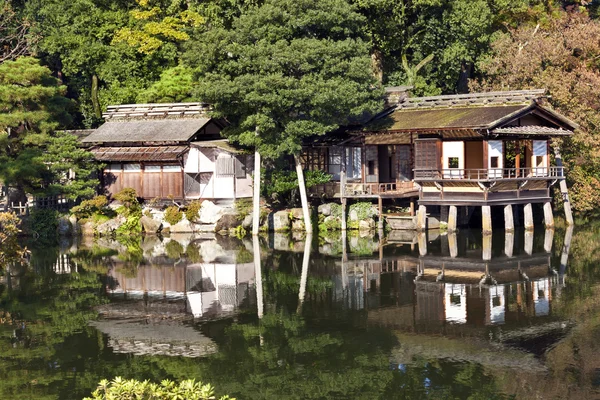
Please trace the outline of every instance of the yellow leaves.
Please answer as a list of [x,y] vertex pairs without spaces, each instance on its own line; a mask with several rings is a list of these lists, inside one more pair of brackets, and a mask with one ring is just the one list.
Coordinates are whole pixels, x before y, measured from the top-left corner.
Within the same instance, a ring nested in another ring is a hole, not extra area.
[[181,42],[189,40],[189,35],[185,31],[187,27],[197,27],[203,24],[206,20],[198,13],[191,10],[185,10],[174,15],[167,15],[167,12],[156,6],[149,9],[149,0],[136,0],[142,9],[131,10],[130,14],[133,19],[141,24],[138,28],[123,28],[117,31],[112,41],[113,44],[120,43],[125,43],[130,46],[137,48],[138,52],[145,54],[151,54],[159,49],[167,41]]

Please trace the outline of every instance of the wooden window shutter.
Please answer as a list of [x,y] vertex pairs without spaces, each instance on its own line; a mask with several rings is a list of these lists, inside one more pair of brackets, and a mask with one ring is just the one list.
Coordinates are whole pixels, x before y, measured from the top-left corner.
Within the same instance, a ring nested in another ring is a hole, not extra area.
[[216,159],[216,177],[228,177],[235,176],[235,168],[234,164],[235,158],[231,157],[220,157]]

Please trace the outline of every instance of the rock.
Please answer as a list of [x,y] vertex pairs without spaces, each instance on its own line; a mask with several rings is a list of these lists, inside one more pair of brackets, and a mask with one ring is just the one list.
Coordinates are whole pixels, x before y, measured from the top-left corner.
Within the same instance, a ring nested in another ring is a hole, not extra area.
[[126,218],[120,215],[105,222],[101,224],[96,227],[96,231],[100,236],[107,235],[111,235],[122,225],[126,222]]
[[287,234],[281,233],[277,233],[273,235],[273,248],[274,250],[283,251],[289,251],[291,245],[290,238]]
[[60,236],[70,236],[73,232],[72,226],[70,220],[66,217],[63,216],[58,219],[57,230],[57,234]]
[[354,209],[349,212],[349,220],[352,221],[359,221],[358,214],[357,210]]
[[330,216],[332,211],[331,208],[331,203],[325,203],[327,204],[322,204],[318,206],[318,213],[325,216]]
[[286,211],[278,211],[269,215],[269,230],[276,232],[286,231],[290,229],[290,224],[289,213]]
[[248,214],[243,220],[242,225],[245,229],[251,229],[253,224],[253,218],[252,214]]
[[202,204],[199,213],[199,222],[203,224],[215,224],[221,217],[223,215],[225,210],[221,207],[210,201],[206,200],[202,202]]
[[293,219],[291,227],[292,231],[305,231],[306,229],[305,225],[303,220]]
[[371,227],[368,221],[369,220],[362,220],[360,221],[359,222],[359,230],[364,231],[362,230],[367,230],[367,231],[371,229]]
[[174,225],[171,225],[170,229],[170,233],[188,233],[193,232],[193,229],[191,223],[185,218],[181,220],[181,221]]
[[327,216],[323,221],[323,224],[327,230],[336,230],[341,229],[341,218],[330,215],[331,216]]
[[216,224],[202,224],[192,223],[192,228],[194,232],[215,232]]
[[241,222],[237,213],[227,213],[223,214],[216,224],[215,229],[216,232],[224,231],[228,231],[241,225]]
[[158,233],[161,229],[162,227],[162,223],[153,219],[153,218],[147,216],[143,216],[140,218],[140,222],[142,226],[143,231],[147,233],[148,234],[154,234]]
[[305,219],[304,218],[303,209],[301,208],[292,208],[290,214],[291,212],[292,219],[301,220]]
[[80,226],[80,229],[82,236],[87,236],[89,237],[94,236],[95,232],[95,226],[93,222],[86,222],[86,223]]
[[80,229],[80,225],[78,224],[77,219],[74,215],[70,215],[69,218],[69,222],[71,223],[72,233],[73,236],[79,236],[81,233]]

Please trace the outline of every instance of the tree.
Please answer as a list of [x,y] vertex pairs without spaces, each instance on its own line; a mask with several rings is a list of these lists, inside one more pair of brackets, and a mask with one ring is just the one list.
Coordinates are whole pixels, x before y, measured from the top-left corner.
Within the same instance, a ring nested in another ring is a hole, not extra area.
[[13,60],[23,55],[29,54],[32,45],[36,40],[35,36],[29,35],[29,29],[31,25],[30,21],[20,18],[15,11],[8,0],[0,0],[0,63],[9,60]]
[[65,87],[60,85],[57,79],[52,77],[48,69],[40,65],[35,58],[23,57],[13,61],[6,61],[0,65],[0,178],[6,186],[11,187],[16,191],[17,195],[25,193],[49,195],[63,194],[71,198],[92,195],[97,182],[89,176],[94,168],[92,155],[88,152],[78,148],[76,137],[55,131],[58,127],[68,125],[71,120],[67,111],[71,105],[70,101],[64,97]]
[[491,55],[480,62],[479,67],[485,74],[483,78],[471,83],[474,90],[482,90],[547,88],[549,95],[549,102],[561,113],[577,122],[581,127],[571,139],[560,142],[561,152],[569,171],[567,176],[571,184],[571,201],[575,209],[581,212],[593,212],[600,201],[600,156],[597,150],[600,145],[600,116],[598,112],[600,97],[597,89],[600,85],[600,65],[598,61],[600,54],[600,22],[589,18],[585,14],[576,12],[568,13],[564,12],[544,26],[530,27],[521,27],[501,36],[494,42]]
[[[269,159],[276,159],[285,155],[296,155],[300,152],[303,139],[314,134],[324,134],[341,126],[358,122],[380,110],[383,104],[383,93],[370,72],[370,60],[367,43],[363,40],[362,26],[365,21],[349,4],[341,0],[267,0],[262,5],[249,8],[248,12],[233,21],[232,30],[216,29],[204,36],[203,42],[189,47],[186,61],[200,69],[198,97],[214,105],[216,116],[227,117],[232,124],[223,131],[233,141],[256,148],[258,154]],[[303,180],[302,171],[296,158],[299,183]],[[209,49],[209,58],[203,49]],[[259,183],[255,175],[255,188]],[[306,201],[303,208],[307,214]]]

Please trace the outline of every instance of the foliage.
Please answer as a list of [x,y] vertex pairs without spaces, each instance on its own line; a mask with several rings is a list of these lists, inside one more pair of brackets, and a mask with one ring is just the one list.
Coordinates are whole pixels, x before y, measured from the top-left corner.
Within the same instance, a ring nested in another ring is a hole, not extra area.
[[195,244],[194,243],[190,243],[187,247],[185,253],[188,259],[193,263],[202,263],[203,261],[202,255],[201,255],[199,247]]
[[166,254],[170,259],[179,260],[184,253],[185,253],[183,247],[178,241],[174,240],[170,240],[165,246],[165,252]]
[[98,195],[91,199],[82,201],[79,205],[76,206],[71,209],[71,213],[75,215],[78,220],[90,218],[94,214],[102,213],[105,209],[108,204],[108,200],[106,196],[102,195]]
[[123,204],[116,210],[118,214],[126,218],[126,221],[117,229],[116,234],[119,235],[141,234],[142,228],[140,221],[142,214],[142,208],[137,197],[136,189],[130,188],[124,188],[113,196],[113,198]]
[[188,221],[192,222],[196,222],[197,221],[199,217],[199,213],[202,206],[202,204],[199,200],[195,200],[191,202],[186,206],[186,208],[185,215]]
[[246,229],[241,225],[239,225],[232,229],[233,236],[239,239],[241,239],[245,237],[247,233]]
[[180,210],[178,206],[170,206],[165,210],[164,217],[165,221],[172,225],[174,225],[181,221],[183,217],[183,213]]
[[218,117],[226,116],[231,123],[223,132],[231,139],[244,145],[256,147],[263,157],[274,159],[287,154],[295,154],[300,151],[302,139],[309,136],[329,132],[340,126],[363,120],[380,111],[383,105],[383,92],[371,75],[369,54],[361,29],[366,21],[344,0],[266,0],[233,20],[232,29],[217,28],[207,32],[188,46],[185,62],[199,69],[198,97],[212,104]]
[[374,216],[375,212],[373,209],[373,204],[368,202],[357,202],[349,205],[349,214],[355,212],[357,213],[358,220],[362,220],[370,218]]
[[235,202],[234,206],[235,210],[238,215],[240,220],[242,220],[252,213],[252,206],[253,208],[252,199],[250,198],[243,198],[241,199],[237,199]]
[[[214,399],[214,388],[209,384],[205,384],[191,380],[186,380],[182,381],[178,384],[169,380],[164,380],[159,384],[152,383],[148,381],[126,380],[120,377],[116,377],[112,381],[102,380],[99,384],[97,389],[92,393],[92,397],[88,397],[84,400],[102,400],[107,399],[118,400],[137,399],[141,400],[166,399],[207,400]],[[228,396],[224,396],[219,399],[224,400],[232,399]]]
[[[272,169],[262,174],[264,183],[262,186],[264,195],[268,198],[286,205],[292,205],[297,204],[299,195],[298,188],[298,181],[296,171],[292,171],[281,169]],[[312,171],[304,171],[305,183],[307,189],[316,185],[327,183],[331,180],[331,175],[321,170],[314,170]]]
[[12,212],[0,212],[0,270],[8,266],[8,265],[21,259],[25,256],[26,251],[18,244],[18,235],[20,231],[19,226],[21,222],[19,218]]
[[58,211],[52,209],[36,208],[31,211],[28,220],[27,218],[28,229],[36,235],[42,238],[52,238],[56,236],[56,232],[58,225],[59,214]]
[[597,111],[600,98],[596,89],[600,84],[600,65],[597,61],[600,56],[600,44],[597,39],[600,35],[600,21],[592,20],[583,13],[562,13],[555,19],[540,27],[520,27],[498,37],[492,46],[493,51],[490,56],[479,63],[480,67],[486,76],[472,85],[474,89],[523,89],[540,87],[548,89],[549,103],[559,112],[577,122],[580,126],[573,137],[558,143],[566,165],[569,169],[568,179],[571,186],[571,198],[573,206],[577,211],[589,213],[594,212],[600,199],[600,182],[597,177],[600,170],[600,155],[597,150],[600,145],[600,115]]
[[166,70],[161,74],[160,79],[139,94],[137,101],[143,103],[161,103],[188,102],[193,100],[192,93],[194,85],[193,76],[193,71],[189,68],[180,65]]
[[254,261],[254,257],[253,253],[249,251],[244,245],[238,247],[236,255],[236,263],[240,264],[251,263]]
[[32,22],[20,17],[12,6],[10,1],[6,0],[0,1],[0,50],[0,63],[9,60],[14,60],[21,56],[30,54],[31,48],[37,40],[37,37],[29,34],[29,29]]

